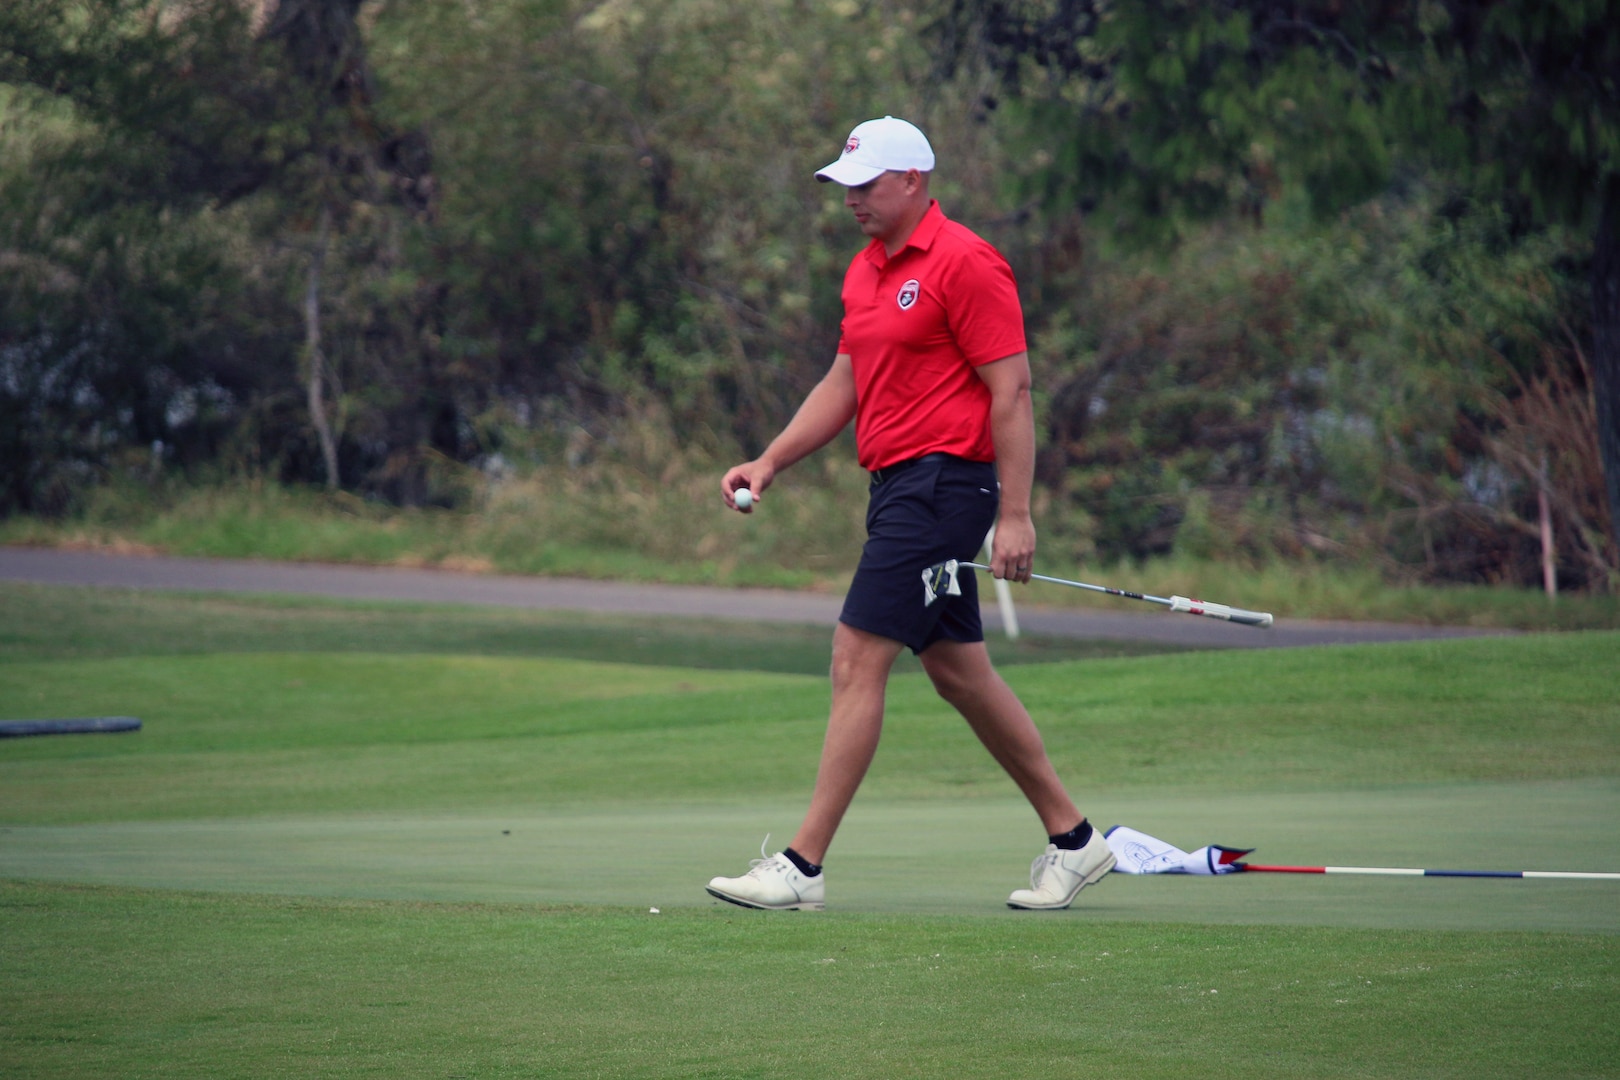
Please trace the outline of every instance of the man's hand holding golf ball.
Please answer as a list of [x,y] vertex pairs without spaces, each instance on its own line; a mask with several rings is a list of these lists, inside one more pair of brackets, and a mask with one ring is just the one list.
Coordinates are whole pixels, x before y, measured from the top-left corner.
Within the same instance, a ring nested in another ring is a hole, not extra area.
[[762,492],[772,481],[775,471],[756,460],[734,468],[727,472],[722,482],[722,495],[728,507],[743,513],[751,513],[753,508],[760,500]]

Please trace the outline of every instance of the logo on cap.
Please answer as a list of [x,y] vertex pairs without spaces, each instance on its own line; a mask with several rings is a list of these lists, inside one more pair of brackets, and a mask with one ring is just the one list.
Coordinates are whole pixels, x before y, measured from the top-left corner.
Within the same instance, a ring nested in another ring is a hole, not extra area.
[[843,155],[847,155],[856,151],[860,145],[860,140],[858,136],[852,135],[849,138],[843,151]]
[[920,291],[920,283],[915,279],[910,279],[903,284],[896,298],[898,305],[902,311],[908,310],[917,301]]

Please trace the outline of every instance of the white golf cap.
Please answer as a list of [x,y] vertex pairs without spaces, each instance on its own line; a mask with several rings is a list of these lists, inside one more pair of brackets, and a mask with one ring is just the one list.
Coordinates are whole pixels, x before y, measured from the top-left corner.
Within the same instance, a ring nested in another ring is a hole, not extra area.
[[931,172],[935,165],[935,156],[924,133],[910,122],[890,116],[861,123],[850,133],[840,158],[814,174],[819,181],[838,183],[847,187],[864,185],[888,170]]

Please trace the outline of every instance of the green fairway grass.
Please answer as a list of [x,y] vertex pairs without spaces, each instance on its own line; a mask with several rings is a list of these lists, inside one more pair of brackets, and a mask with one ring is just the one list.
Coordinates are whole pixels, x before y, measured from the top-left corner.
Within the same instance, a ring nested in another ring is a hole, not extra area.
[[[831,627],[471,607],[453,605],[319,600],[290,597],[179,594],[111,589],[46,587],[0,581],[0,656],[10,660],[270,651],[436,653],[565,658],[692,667],[824,675],[830,663]],[[1182,647],[1149,642],[1052,638],[1025,635],[1015,643],[997,635],[986,642],[998,666],[1071,659],[1147,655],[1185,651]],[[897,671],[920,671],[908,652],[901,657]]]
[[[813,1063],[830,1076],[1616,1076],[1620,883],[1256,875],[1215,878],[1109,876],[1065,913],[1013,913],[1003,905],[1043,842],[1029,809],[913,667],[895,675],[884,745],[829,860],[828,913],[753,913],[711,901],[702,884],[788,842],[811,784],[828,698],[824,632],[389,605],[228,599],[8,586],[0,588],[0,719],[135,714],[140,733],[0,740],[0,1075],[769,1077]],[[1007,668],[1083,807],[1099,826],[1122,822],[1184,845],[1256,846],[1256,862],[1620,871],[1619,633],[1597,632],[1378,646],[1059,659],[1061,645]]]
[[[726,806],[679,804],[595,808],[518,806],[433,814],[337,814],[6,827],[0,838],[0,877],[113,885],[376,899],[593,904],[610,895],[666,910],[714,904],[702,891],[706,868],[743,868],[770,828],[781,847],[803,807],[789,803],[748,802]],[[1591,782],[1454,785],[1321,794],[1180,796],[1110,793],[1092,800],[1100,823],[1122,822],[1196,847],[1212,841],[1257,848],[1256,862],[1558,870],[1620,867],[1612,823],[1620,818],[1620,784]],[[1113,875],[1068,916],[1094,921],[1261,923],[1402,929],[1556,930],[1620,933],[1619,883],[1593,882],[1252,875],[1217,879]],[[870,913],[914,913],[1027,921],[1001,903],[1026,870],[1034,821],[1026,805],[1014,799],[980,799],[961,805],[861,799],[840,834],[828,898],[835,908]],[[621,837],[640,836],[643,851],[627,860]],[[1477,823],[1495,815],[1511,820],[1508,828],[1482,831]],[[932,872],[940,877],[920,892],[906,886]]]
[[0,886],[5,1013],[0,1028],[10,1076],[766,1077],[796,1074],[811,1059],[825,1075],[849,1078],[1051,1076],[1161,1077],[1610,1076],[1620,1043],[1610,1020],[1619,985],[1613,937],[1512,933],[1371,932],[1330,928],[1200,927],[1033,917],[1006,924],[923,915],[764,916],[735,909],[670,911],[315,900],[17,885]]
[[[0,710],[11,716],[135,715],[147,726],[135,735],[10,741],[0,753],[0,820],[18,824],[92,820],[446,809],[494,805],[746,799],[760,791],[807,791],[812,778],[828,699],[824,678],[536,658],[323,652],[227,653],[0,663]],[[1068,662],[1009,669],[1009,678],[1040,720],[1054,759],[1080,793],[1115,790],[1318,791],[1418,783],[1613,778],[1620,744],[1610,677],[1620,652],[1620,634],[1606,632],[1330,649],[1301,649]],[[1009,783],[919,674],[892,679],[888,729],[865,793],[871,797],[959,801],[1008,795]]]

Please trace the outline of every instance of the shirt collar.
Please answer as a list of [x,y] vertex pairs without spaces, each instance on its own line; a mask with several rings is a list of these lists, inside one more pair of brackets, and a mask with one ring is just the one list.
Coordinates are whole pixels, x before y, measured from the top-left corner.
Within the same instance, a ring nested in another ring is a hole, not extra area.
[[[944,223],[948,220],[939,206],[937,199],[931,199],[927,210],[905,243],[895,255],[896,259],[909,248],[925,251],[929,250]],[[869,244],[863,255],[879,269],[889,261],[883,242],[875,237]]]

